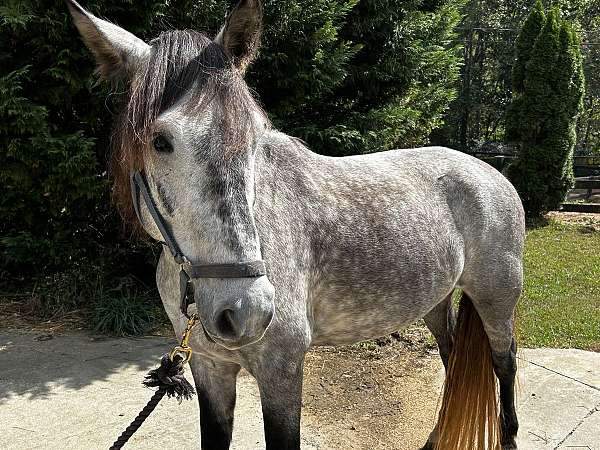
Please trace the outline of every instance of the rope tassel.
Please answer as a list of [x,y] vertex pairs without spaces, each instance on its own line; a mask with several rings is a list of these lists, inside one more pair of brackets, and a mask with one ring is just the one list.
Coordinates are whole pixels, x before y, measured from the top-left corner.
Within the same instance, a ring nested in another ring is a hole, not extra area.
[[184,376],[184,370],[183,365],[185,362],[184,358],[178,354],[171,360],[170,356],[168,353],[161,356],[161,366],[148,372],[143,383],[147,387],[157,387],[164,390],[168,398],[175,397],[181,403],[182,399],[189,400],[195,393],[194,389]]

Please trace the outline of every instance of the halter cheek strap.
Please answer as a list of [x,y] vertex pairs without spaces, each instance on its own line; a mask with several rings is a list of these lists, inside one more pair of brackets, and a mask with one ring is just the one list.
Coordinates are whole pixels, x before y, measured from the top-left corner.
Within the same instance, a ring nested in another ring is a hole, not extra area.
[[151,196],[145,179],[139,171],[135,171],[131,173],[130,180],[133,204],[135,212],[141,225],[143,225],[143,223],[139,201],[141,195],[151,216],[163,239],[162,243],[168,247],[175,261],[179,264],[189,263],[181,251],[175,240],[167,229],[165,222],[161,215],[157,209],[154,201]]
[[143,225],[140,206],[140,195],[143,200],[149,212],[163,239],[162,243],[167,246],[176,263],[180,265],[180,308],[182,313],[189,318],[187,310],[190,305],[194,303],[193,291],[191,280],[205,278],[256,278],[266,275],[266,268],[263,260],[247,262],[224,264],[192,264],[181,251],[177,243],[160,213],[149,191],[146,180],[138,170],[131,172],[130,178],[133,206],[139,221]]

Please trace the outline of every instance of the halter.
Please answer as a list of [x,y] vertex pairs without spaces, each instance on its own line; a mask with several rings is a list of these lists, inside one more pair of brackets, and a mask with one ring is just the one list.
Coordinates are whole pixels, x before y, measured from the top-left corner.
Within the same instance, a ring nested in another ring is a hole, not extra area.
[[162,244],[167,246],[175,261],[180,267],[179,277],[180,283],[180,309],[183,315],[189,320],[188,307],[195,302],[192,290],[192,280],[206,278],[256,278],[266,275],[265,262],[261,260],[247,262],[223,264],[192,264],[181,251],[175,239],[167,227],[166,223],[157,209],[154,200],[150,194],[146,180],[138,170],[131,172],[130,179],[134,209],[139,221],[143,225],[139,201],[140,193],[150,214],[162,237]]

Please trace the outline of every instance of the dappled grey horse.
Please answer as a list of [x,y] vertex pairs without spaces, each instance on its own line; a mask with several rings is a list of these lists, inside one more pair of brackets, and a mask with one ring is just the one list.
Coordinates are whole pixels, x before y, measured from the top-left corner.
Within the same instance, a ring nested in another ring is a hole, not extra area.
[[[501,174],[483,162],[459,152],[439,147],[389,151],[368,155],[334,158],[313,154],[303,142],[273,129],[242,78],[257,51],[260,37],[262,12],[259,0],[242,0],[226,18],[225,24],[214,40],[194,31],[168,31],[147,44],[130,33],[85,11],[76,2],[68,2],[75,24],[97,60],[102,77],[127,83],[129,95],[116,127],[113,169],[115,199],[125,217],[134,220],[128,175],[136,170],[143,174],[152,202],[187,261],[210,266],[264,261],[266,271],[253,276],[192,278],[193,296],[201,323],[190,340],[196,355],[190,363],[199,396],[202,449],[227,449],[231,443],[237,374],[242,366],[256,378],[260,391],[267,449],[299,449],[303,358],[311,345],[347,344],[389,333],[423,318],[436,339],[446,370],[445,390],[438,422],[424,448],[450,449],[487,448],[514,449],[518,425],[514,405],[515,352],[513,311],[522,289],[523,209],[514,188]],[[162,301],[177,334],[182,333],[187,321],[180,307],[180,265],[165,248],[157,267],[157,281]],[[157,240],[164,239],[146,202],[137,206],[144,231]],[[450,298],[456,287],[463,292],[457,320]]]

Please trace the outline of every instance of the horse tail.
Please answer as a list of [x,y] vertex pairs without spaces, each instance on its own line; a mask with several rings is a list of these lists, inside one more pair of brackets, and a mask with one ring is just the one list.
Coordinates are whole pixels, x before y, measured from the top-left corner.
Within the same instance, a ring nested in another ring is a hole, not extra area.
[[461,298],[452,351],[450,355],[438,421],[436,450],[500,450],[500,423],[496,377],[494,373],[491,348],[480,317],[468,296],[463,293]]

